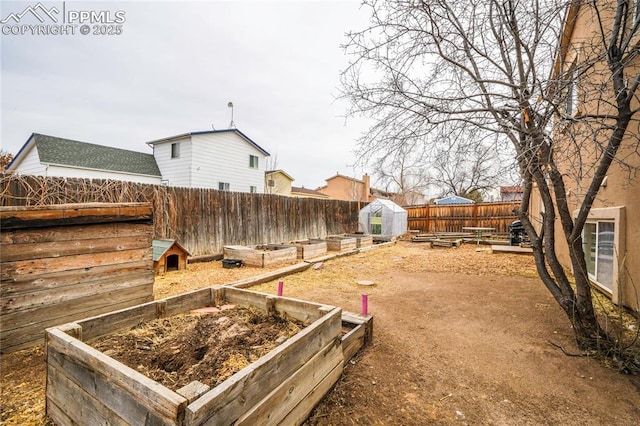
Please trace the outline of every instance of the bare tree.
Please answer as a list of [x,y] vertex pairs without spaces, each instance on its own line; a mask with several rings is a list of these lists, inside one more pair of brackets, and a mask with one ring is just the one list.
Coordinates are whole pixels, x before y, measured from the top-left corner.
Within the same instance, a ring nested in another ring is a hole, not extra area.
[[388,153],[385,149],[381,155],[369,148],[360,150],[359,159],[370,163],[375,168],[379,183],[386,185],[386,190],[397,192],[397,202],[406,205],[414,204],[417,200],[424,200],[424,195],[428,188],[442,196],[459,195],[480,202],[504,180],[513,181],[510,177],[512,168],[504,166],[514,162],[495,149],[495,135],[488,135],[484,132],[464,127],[452,122],[435,129],[419,138],[405,138],[403,144],[398,144]]
[[277,153],[275,154],[270,156],[266,158],[265,169],[267,171],[273,171],[278,169],[279,163],[278,155]]
[[487,135],[485,131],[479,131],[473,128],[463,127],[454,128],[450,125],[443,125],[445,131],[439,130],[440,134],[444,133],[442,139],[446,142],[439,147],[434,158],[430,161],[430,179],[440,190],[440,196],[456,195],[480,202],[484,201],[492,191],[496,189],[502,181],[510,180],[509,176],[513,168],[513,160],[501,154],[496,148],[496,135]]
[[[279,193],[279,188],[277,188],[277,181],[271,176],[265,175],[265,194],[275,194]],[[266,158],[265,167],[265,174],[268,172],[272,172],[277,170],[279,163],[277,153]]]
[[425,161],[420,151],[408,146],[402,146],[388,155],[384,155],[379,157],[374,160],[376,175],[379,184],[383,185],[386,191],[394,193],[393,201],[401,205],[411,205],[423,202],[426,190],[428,189],[430,183]]
[[[378,122],[362,140],[368,147],[390,153],[407,143],[420,139],[445,123],[456,122],[477,130],[499,135],[493,148],[513,152],[524,188],[524,196],[519,215],[532,241],[537,269],[543,282],[571,321],[579,346],[586,350],[606,349],[611,354],[619,347],[598,323],[595,313],[582,243],[582,231],[603,180],[614,161],[630,168],[638,155],[638,140],[627,131],[632,123],[637,135],[638,75],[638,37],[639,20],[628,0],[527,0],[423,0],[377,1],[365,1],[371,12],[370,26],[365,30],[349,34],[346,50],[353,60],[342,75],[344,94],[352,103],[351,113],[377,118]],[[578,13],[591,18],[591,34],[572,48],[562,37],[564,25],[571,25]],[[555,236],[559,224],[558,234],[568,246],[572,267],[575,272],[575,287],[557,256]],[[583,189],[577,196],[578,213],[575,217],[567,200],[567,178],[581,183]],[[535,185],[544,206],[541,227],[531,221],[531,198]],[[573,111],[569,106],[576,95],[589,104],[583,111]],[[566,64],[567,49],[579,50],[574,64]]]

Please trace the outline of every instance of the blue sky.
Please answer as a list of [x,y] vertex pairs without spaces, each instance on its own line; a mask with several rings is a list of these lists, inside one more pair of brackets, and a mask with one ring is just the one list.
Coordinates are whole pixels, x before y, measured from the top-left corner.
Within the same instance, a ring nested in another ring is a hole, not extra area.
[[[146,152],[151,152],[145,142],[186,132],[228,128],[231,120],[230,100],[234,105],[234,121],[237,127],[277,158],[277,166],[296,178],[294,185],[315,188],[337,172],[358,177],[369,170],[353,168],[355,141],[368,124],[364,119],[344,119],[346,103],[338,99],[339,71],[346,66],[346,58],[339,46],[345,41],[345,32],[365,27],[368,17],[356,1],[212,1],[188,2],[147,1],[141,2],[107,2],[41,1],[44,7],[67,11],[108,12],[112,21],[117,11],[124,11],[121,35],[80,35],[78,27],[74,35],[1,35],[1,147],[15,154],[32,132]],[[39,3],[2,1],[0,19]],[[39,24],[32,16],[24,16],[19,24]]]

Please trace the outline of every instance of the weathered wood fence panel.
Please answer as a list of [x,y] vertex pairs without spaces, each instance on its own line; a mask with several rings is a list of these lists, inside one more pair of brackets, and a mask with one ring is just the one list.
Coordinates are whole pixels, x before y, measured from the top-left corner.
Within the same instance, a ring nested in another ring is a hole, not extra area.
[[417,230],[423,233],[444,232],[462,232],[464,227],[488,227],[495,228],[495,232],[509,233],[509,224],[518,219],[513,210],[520,206],[520,202],[510,202],[508,203],[485,203],[465,205],[428,205],[404,207],[408,214],[408,226],[410,230]]
[[152,222],[151,204],[145,203],[119,203],[115,204],[93,204],[20,207],[0,207],[1,230],[0,235],[0,323],[2,330],[0,337],[0,352],[7,353],[42,342],[45,328],[86,317],[90,314],[106,312],[140,304],[153,299]]
[[311,238],[323,238],[328,235],[356,232],[359,207],[357,202],[286,197],[269,194],[236,193],[199,188],[183,188],[115,181],[8,175],[1,175],[0,180],[0,206],[17,206],[96,202],[149,202],[153,205],[154,217],[154,238],[164,238],[177,239],[193,256],[221,253],[224,245],[253,245],[286,242]]

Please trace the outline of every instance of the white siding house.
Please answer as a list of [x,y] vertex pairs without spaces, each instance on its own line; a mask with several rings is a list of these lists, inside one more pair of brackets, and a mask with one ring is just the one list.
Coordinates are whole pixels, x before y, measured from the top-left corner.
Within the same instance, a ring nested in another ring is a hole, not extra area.
[[163,183],[172,186],[187,187],[191,187],[191,174],[193,154],[192,153],[192,144],[189,135],[182,135],[173,139],[169,139],[164,143],[147,142],[153,147],[153,155],[160,170],[163,177]]
[[146,143],[153,148],[153,155],[33,133],[7,168],[7,172],[29,175],[107,179],[185,187],[211,188],[228,191],[264,193],[264,177],[266,161],[270,154],[237,129],[187,133]]
[[150,154],[93,144],[34,133],[29,138],[7,167],[6,171],[20,174],[50,177],[72,177],[98,179],[110,179],[142,183],[161,184],[161,175],[153,156]]
[[162,175],[164,183],[173,186],[211,188],[239,192],[264,192],[264,176],[266,159],[270,154],[237,129],[222,130],[188,133],[158,140],[146,142],[154,148],[154,156]]
[[[37,149],[29,149],[20,161],[18,161],[18,154],[14,159],[7,168],[7,171],[14,169],[21,174],[41,176],[47,176],[47,165],[40,162],[40,160]],[[19,169],[15,169],[19,166]]]

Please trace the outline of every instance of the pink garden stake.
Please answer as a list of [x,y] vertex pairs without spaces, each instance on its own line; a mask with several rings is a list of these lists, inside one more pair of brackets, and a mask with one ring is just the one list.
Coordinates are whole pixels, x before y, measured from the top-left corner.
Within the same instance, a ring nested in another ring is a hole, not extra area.
[[284,285],[283,281],[279,281],[278,284],[278,291],[277,295],[280,296],[284,295],[283,294],[283,285]]
[[368,314],[368,295],[366,294],[362,294],[362,315],[367,316]]

